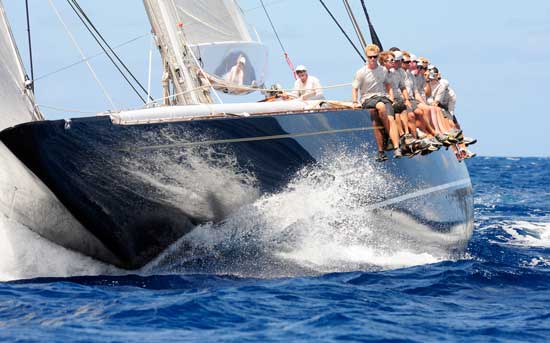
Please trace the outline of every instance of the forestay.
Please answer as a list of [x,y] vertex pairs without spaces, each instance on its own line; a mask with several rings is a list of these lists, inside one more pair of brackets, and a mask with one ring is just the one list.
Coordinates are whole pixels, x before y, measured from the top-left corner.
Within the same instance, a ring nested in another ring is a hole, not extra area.
[[0,0],[0,101],[0,130],[13,126],[17,124],[42,118],[34,105],[32,94],[25,86],[25,73],[21,61],[6,15],[2,2]]

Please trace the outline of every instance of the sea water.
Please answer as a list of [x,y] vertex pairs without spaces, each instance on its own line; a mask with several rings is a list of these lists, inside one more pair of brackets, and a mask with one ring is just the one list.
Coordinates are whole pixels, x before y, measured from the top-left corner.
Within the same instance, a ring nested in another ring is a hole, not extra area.
[[[175,244],[157,259],[133,275],[49,243],[27,229],[0,215],[0,280],[0,342],[135,342],[198,341],[418,341],[547,341],[550,334],[550,170],[550,158],[481,158],[467,161],[475,190],[475,230],[466,252],[458,256],[424,251],[420,248],[377,240],[376,227],[369,226],[369,217],[354,209],[352,199],[368,194],[375,196],[380,189],[394,185],[396,181],[373,177],[375,170],[358,169],[353,161],[340,160],[312,171],[303,171],[284,192],[262,198],[232,214],[221,228],[205,226]],[[369,178],[348,178],[350,171]]]

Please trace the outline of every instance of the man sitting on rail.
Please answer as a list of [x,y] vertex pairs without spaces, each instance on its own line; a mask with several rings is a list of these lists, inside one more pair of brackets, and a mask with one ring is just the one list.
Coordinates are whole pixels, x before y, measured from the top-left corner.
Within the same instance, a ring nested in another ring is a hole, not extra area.
[[380,57],[381,62],[389,72],[392,87],[395,100],[393,104],[394,113],[400,139],[401,147],[403,151],[413,152],[412,146],[420,143],[415,139],[416,131],[416,126],[414,122],[412,123],[409,122],[409,115],[407,108],[412,105],[408,102],[409,96],[405,82],[407,77],[406,72],[402,69],[403,53],[397,50],[392,52],[384,52],[380,54],[381,58]]
[[[361,107],[370,110],[372,120],[376,127],[382,125],[388,133],[394,149],[394,158],[398,158],[402,156],[399,144],[398,132],[394,117],[394,112],[392,106],[394,99],[393,92],[387,70],[379,66],[377,59],[380,53],[380,48],[374,44],[370,44],[366,46],[365,51],[367,58],[367,63],[356,72],[352,85],[352,99],[354,107]],[[378,152],[377,161],[385,161],[387,157],[384,151],[383,138],[381,130],[377,129],[375,132],[378,148]]]
[[459,148],[457,152],[457,157],[460,159],[473,157],[476,155],[466,149],[466,145],[475,143],[475,139],[463,137],[462,133],[454,112],[456,101],[456,95],[449,85],[449,81],[442,78],[437,67],[433,66],[429,69],[428,79],[431,87],[431,95],[428,99],[428,102],[433,106],[437,106],[442,112],[446,122],[446,126],[450,129],[451,134],[454,135],[457,140]]
[[448,146],[454,142],[449,142],[449,136],[447,133],[450,128],[446,127],[442,113],[438,107],[429,105],[427,102],[427,97],[429,97],[431,93],[431,88],[428,82],[427,82],[425,73],[427,68],[424,67],[427,61],[426,59],[411,58],[416,56],[411,56],[410,71],[414,75],[415,93],[415,97],[418,101],[418,107],[423,111],[425,116],[429,119],[431,125],[435,131],[434,137],[440,142]]

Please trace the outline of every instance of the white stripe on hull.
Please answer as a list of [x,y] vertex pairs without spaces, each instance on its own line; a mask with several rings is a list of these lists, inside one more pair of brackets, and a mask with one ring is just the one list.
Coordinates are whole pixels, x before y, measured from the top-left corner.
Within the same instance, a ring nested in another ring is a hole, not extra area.
[[393,198],[374,204],[370,205],[365,208],[367,210],[371,210],[380,208],[395,204],[401,202],[433,193],[445,190],[462,186],[471,186],[471,182],[469,178],[465,178],[460,180],[432,187],[409,193]]

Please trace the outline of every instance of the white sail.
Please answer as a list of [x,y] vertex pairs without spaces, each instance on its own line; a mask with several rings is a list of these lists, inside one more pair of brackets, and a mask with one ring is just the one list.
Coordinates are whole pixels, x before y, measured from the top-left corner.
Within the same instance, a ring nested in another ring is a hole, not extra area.
[[[143,0],[164,60],[166,69],[173,83],[174,93],[183,92],[187,98],[197,95],[202,99],[177,99],[177,104],[194,104],[208,102],[199,94],[208,86],[233,94],[247,94],[263,86],[267,71],[268,56],[266,47],[260,42],[252,39],[241,10],[234,0]],[[185,80],[184,64],[190,75],[201,75],[200,81]],[[186,51],[192,52],[192,60]],[[168,89],[165,82],[165,94]]]
[[251,38],[240,10],[234,0],[173,0],[177,10],[177,15],[181,23],[189,44],[193,45],[205,43],[236,41],[251,41]]
[[34,104],[32,93],[26,88],[25,79],[25,73],[21,61],[5,12],[2,2],[0,0],[0,130],[25,122],[42,119]]

